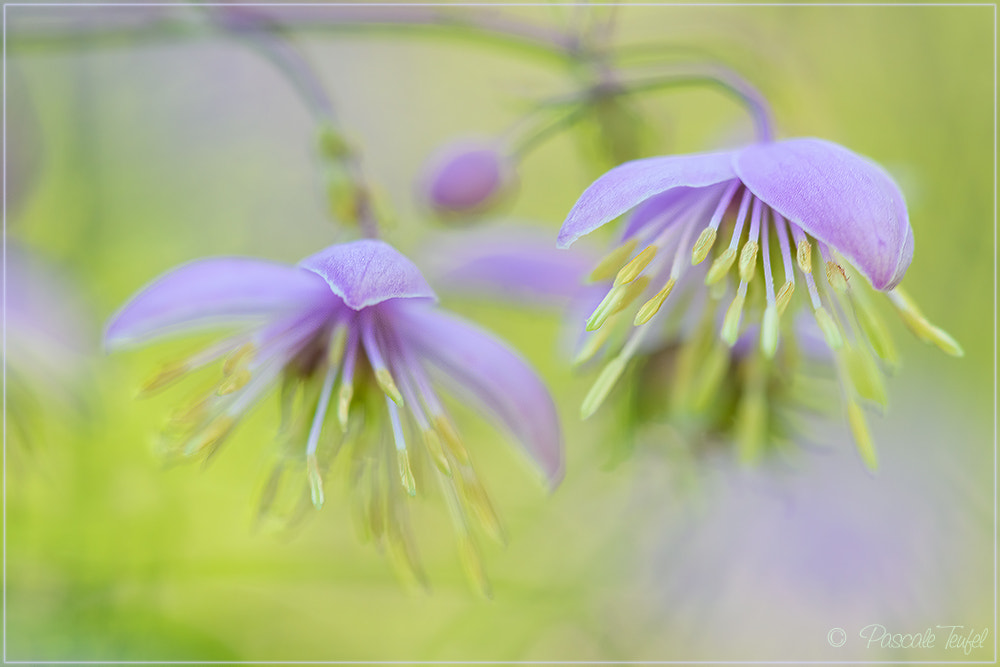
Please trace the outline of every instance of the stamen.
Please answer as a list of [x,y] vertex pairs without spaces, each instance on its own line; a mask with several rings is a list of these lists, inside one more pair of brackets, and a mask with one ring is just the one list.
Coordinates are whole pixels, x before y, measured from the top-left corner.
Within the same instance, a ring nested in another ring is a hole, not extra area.
[[738,336],[738,331],[747,290],[747,281],[741,281],[736,295],[726,313],[721,331],[721,339],[731,347],[735,344]]
[[860,397],[875,403],[884,409],[887,405],[887,393],[883,379],[883,374],[867,349],[861,346],[845,345],[840,354],[842,358],[841,362],[846,370],[846,375],[850,382],[853,389]]
[[761,348],[766,358],[773,358],[776,352],[779,330],[779,312],[775,297],[772,270],[770,260],[770,250],[769,227],[765,219],[761,231],[761,243],[763,248],[762,261],[764,272],[766,299],[766,305],[761,326]]
[[697,265],[706,259],[717,238],[717,230],[728,207],[740,184],[740,180],[734,180],[727,188],[720,199],[713,214],[709,224],[701,233],[692,250],[691,265]]
[[471,468],[464,468],[459,478],[459,492],[462,499],[472,512],[479,524],[489,536],[501,545],[506,545],[506,537],[502,525],[485,489]]
[[788,234],[787,221],[778,213],[772,209],[773,219],[778,238],[782,256],[785,281],[794,285],[795,279],[792,264],[790,245]]
[[799,240],[797,247],[797,253],[796,258],[799,266],[803,273],[810,273],[812,269],[811,246],[807,240]]
[[815,318],[823,334],[827,344],[832,349],[837,349],[842,345],[843,341],[840,333],[838,327],[824,307],[821,306],[814,311]]
[[316,509],[321,509],[325,501],[323,487],[323,483],[319,468],[317,459],[314,453],[309,453],[306,457],[307,476],[309,483],[312,503]]
[[375,380],[386,396],[399,406],[403,406],[403,399],[387,366],[375,334],[374,314],[363,320],[361,329],[362,341],[369,361],[374,371]]
[[898,287],[888,292],[888,296],[907,326],[922,340],[934,344],[947,354],[958,357],[963,356],[964,352],[960,345],[947,333],[929,322],[923,315],[912,300]]
[[849,425],[859,453],[863,461],[870,471],[875,472],[879,466],[874,446],[863,411],[856,401],[848,398],[847,405],[847,413]]
[[225,376],[231,375],[241,369],[245,368],[247,363],[252,359],[256,352],[256,346],[251,342],[247,342],[242,345],[229,354],[224,362],[222,371]]
[[736,249],[729,248],[715,259],[706,276],[705,285],[711,285],[716,283],[722,279],[730,269],[736,258]]
[[827,280],[833,289],[842,294],[846,294],[848,290],[848,282],[846,274],[843,267],[839,264],[832,261],[827,261],[826,268]]
[[337,416],[342,432],[346,434],[348,427],[350,406],[353,396],[353,377],[356,364],[358,345],[357,335],[351,334],[348,338],[345,349],[338,393]]
[[573,360],[573,364],[578,365],[582,364],[590,360],[609,339],[613,331],[613,327],[603,327],[591,333],[588,337]]
[[765,309],[761,327],[761,348],[764,354],[768,358],[773,358],[776,352],[779,334],[779,307],[775,304],[768,304]]
[[672,276],[661,289],[651,298],[645,302],[636,315],[633,322],[634,326],[640,326],[645,324],[658,312],[665,300],[670,294],[676,283],[676,281]]
[[613,250],[598,263],[591,273],[588,279],[589,282],[602,282],[610,279],[615,276],[624,263],[631,255],[638,243],[638,238],[631,238],[619,247]]
[[898,362],[898,356],[892,339],[883,321],[874,310],[865,289],[851,291],[850,296],[857,322],[864,336],[868,341],[877,355],[889,364],[894,365]]
[[777,311],[779,316],[783,314],[789,303],[794,292],[794,282],[787,280],[779,291],[776,298],[776,303]]
[[415,483],[410,466],[405,439],[403,433],[397,406],[387,395],[386,401],[396,448],[397,460],[400,479],[404,488],[410,496],[415,496],[416,492]]
[[626,288],[620,285],[611,289],[605,296],[586,322],[585,331],[594,331],[602,327],[607,320],[617,307],[624,294]]
[[217,395],[222,396],[227,395],[235,392],[243,388],[250,380],[252,376],[249,370],[245,366],[234,370],[226,376],[217,388]]
[[462,442],[458,433],[451,421],[443,413],[432,416],[435,429],[441,436],[446,446],[459,463],[467,466],[470,462],[470,458],[467,450]]
[[236,425],[236,419],[228,415],[221,415],[208,424],[206,428],[198,437],[194,439],[184,448],[184,456],[194,456],[206,450],[214,448],[224,440],[230,433]]
[[747,242],[744,245],[740,255],[739,268],[739,274],[742,281],[749,282],[753,279],[759,246],[758,245],[758,236],[761,224],[762,210],[762,202],[758,199],[754,199],[751,217],[751,224]]
[[740,257],[739,266],[739,274],[742,281],[748,282],[753,279],[758,250],[758,241],[748,241],[743,247]]
[[375,378],[377,383],[386,395],[390,399],[399,406],[404,406],[403,398],[388,368],[380,368],[375,371]]
[[307,440],[306,452],[307,456],[313,456],[317,449],[319,438],[330,400],[335,379],[338,371],[338,367],[331,365],[326,372]]
[[750,190],[745,190],[741,201],[729,247],[713,263],[706,277],[706,284],[710,285],[719,281],[729,270],[736,258],[738,245],[747,216],[752,196]]
[[451,475],[450,465],[437,432],[432,428],[428,427],[422,431],[422,436],[425,447],[434,462],[442,473],[448,476]]
[[634,332],[617,356],[610,361],[601,372],[581,404],[581,418],[586,419],[593,415],[603,402],[624,370],[628,362],[637,349],[647,329],[643,328],[634,331]]
[[185,362],[171,362],[164,365],[150,378],[142,384],[138,392],[138,397],[143,397],[148,396],[168,386],[187,373],[192,368]]
[[692,250],[692,254],[691,265],[697,265],[706,259],[712,248],[716,240],[717,234],[716,228],[712,227],[706,227],[700,234]]
[[616,287],[630,282],[636,279],[657,254],[658,249],[656,245],[649,245],[619,271],[615,278],[613,285]]

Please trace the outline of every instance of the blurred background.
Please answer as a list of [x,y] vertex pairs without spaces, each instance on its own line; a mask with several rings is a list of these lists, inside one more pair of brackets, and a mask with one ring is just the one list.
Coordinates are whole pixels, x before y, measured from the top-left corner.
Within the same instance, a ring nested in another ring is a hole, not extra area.
[[[991,660],[995,658],[994,8],[983,6],[827,7],[551,6],[489,8],[490,13],[538,30],[567,33],[614,19],[611,43],[644,64],[717,61],[739,70],[772,101],[781,136],[820,136],[872,158],[890,170],[906,193],[916,245],[905,285],[929,317],[963,344],[966,357],[955,360],[916,340],[885,307],[903,364],[889,381],[890,409],[869,421],[882,461],[877,475],[866,472],[837,411],[812,425],[816,446],[793,463],[742,469],[724,457],[694,460],[648,434],[629,459],[607,470],[608,442],[622,437],[608,411],[581,425],[577,409],[593,378],[570,369],[558,309],[455,295],[436,284],[445,305],[500,334],[533,363],[550,386],[563,419],[568,461],[565,482],[549,496],[499,435],[474,418],[460,423],[509,533],[509,547],[484,547],[495,596],[485,601],[464,580],[440,498],[416,499],[416,535],[432,590],[407,591],[375,549],[358,541],[346,495],[330,482],[326,506],[297,528],[254,528],[255,503],[272,456],[276,412],[270,400],[209,464],[164,468],[152,444],[178,393],[136,401],[136,387],[179,348],[172,342],[108,357],[100,344],[103,323],[136,290],[171,266],[206,255],[249,255],[292,263],[350,235],[326,215],[310,110],[277,68],[197,7],[6,7],[6,178],[7,410],[5,416],[6,658],[10,660],[679,660]],[[460,137],[496,137],[538,101],[575,92],[579,73],[556,58],[443,29],[321,29],[284,7],[289,37],[314,67],[393,212],[385,237],[414,258],[457,223],[439,223],[418,200],[423,164],[441,145]],[[750,119],[738,103],[715,88],[691,88],[631,97],[616,112],[640,156],[699,151],[750,136]],[[552,238],[581,191],[612,164],[587,123],[537,147],[518,165],[518,192],[486,224],[519,224]],[[934,648],[883,648],[859,636],[872,623],[896,633],[935,632]],[[948,627],[988,632],[983,649],[947,649]],[[834,627],[846,631],[842,647],[830,644]],[[484,9],[455,6],[457,16]]]

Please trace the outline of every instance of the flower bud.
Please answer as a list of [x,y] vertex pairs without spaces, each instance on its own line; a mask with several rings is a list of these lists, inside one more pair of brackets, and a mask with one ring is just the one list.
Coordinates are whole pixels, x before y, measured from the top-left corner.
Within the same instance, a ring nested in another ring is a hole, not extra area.
[[425,175],[421,198],[440,215],[448,217],[480,213],[492,206],[513,188],[514,171],[509,158],[490,143],[465,140],[446,145],[427,161],[424,171]]

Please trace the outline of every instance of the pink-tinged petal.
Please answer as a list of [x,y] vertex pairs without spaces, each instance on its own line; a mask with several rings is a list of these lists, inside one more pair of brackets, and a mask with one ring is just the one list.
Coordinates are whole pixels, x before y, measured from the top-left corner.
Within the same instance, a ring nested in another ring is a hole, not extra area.
[[562,479],[564,468],[564,451],[557,413],[551,397],[540,379],[524,360],[499,341],[473,325],[422,304],[400,304],[394,311],[394,323],[419,354],[465,391],[460,397],[468,396],[475,399],[483,409],[495,417],[517,438],[525,452],[541,470],[552,488]]
[[738,154],[733,161],[737,174],[752,193],[812,236],[836,250],[869,279],[874,287],[881,290],[891,289],[900,281],[912,258],[913,244],[905,201],[897,185],[885,171],[872,162],[838,145],[820,139],[804,138],[750,146]]
[[321,276],[336,295],[340,297],[352,309],[359,310],[390,299],[403,298],[437,298],[417,267],[407,258],[390,245],[380,240],[365,239],[349,243],[334,245],[301,261],[300,266]]
[[712,153],[649,158],[625,163],[609,171],[587,188],[571,210],[559,233],[557,246],[564,249],[580,238],[621,215],[649,198],[677,187],[699,188],[724,182],[735,178],[732,163],[733,153],[729,152]]
[[266,317],[312,307],[336,307],[336,301],[325,284],[311,273],[297,267],[248,258],[230,257],[197,260],[173,269],[155,280],[139,292],[112,317],[105,332],[105,341],[108,346],[119,346],[143,341],[156,336],[247,318]]

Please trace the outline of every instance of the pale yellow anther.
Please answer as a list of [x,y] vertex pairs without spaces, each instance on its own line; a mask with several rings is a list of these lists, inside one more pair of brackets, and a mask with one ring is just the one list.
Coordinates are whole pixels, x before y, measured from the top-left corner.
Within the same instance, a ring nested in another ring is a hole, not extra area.
[[585,326],[585,331],[594,331],[600,328],[606,322],[610,315],[617,311],[623,297],[628,286],[618,286],[612,288],[606,295],[588,319]]
[[798,243],[796,257],[797,262],[803,273],[811,273],[812,269],[811,245],[807,240],[803,239]]
[[732,248],[727,248],[724,252],[715,259],[707,274],[705,282],[708,286],[720,281],[730,269],[736,258],[736,250]]
[[622,286],[625,288],[621,298],[615,306],[611,313],[612,315],[621,311],[628,307],[640,296],[645,292],[650,282],[650,276],[644,275],[633,281]]
[[245,368],[238,368],[227,375],[219,385],[216,392],[220,396],[231,394],[241,389],[251,380],[251,372]]
[[251,361],[256,351],[255,345],[251,342],[247,342],[229,354],[224,362],[222,371],[224,375],[228,376],[246,367],[247,363]]
[[470,460],[469,455],[455,427],[444,414],[433,416],[433,421],[435,429],[441,436],[445,445],[458,462],[464,465],[468,464]]
[[313,453],[306,456],[306,468],[312,503],[316,509],[320,509],[324,503],[323,481],[320,473],[317,458]]
[[[878,315],[872,308],[866,297],[860,294],[860,298],[854,298],[858,322],[863,333],[878,356],[890,364],[896,364],[899,359],[892,339],[884,323]],[[857,291],[854,296],[859,296]]]
[[399,449],[397,452],[397,461],[400,479],[404,488],[411,497],[416,496],[416,486],[415,481],[410,464],[408,453],[406,449]]
[[857,395],[880,406],[884,409],[887,405],[887,395],[882,372],[866,347],[846,345],[840,354],[843,366],[847,372],[847,377]]
[[225,439],[235,426],[236,420],[229,416],[223,415],[212,421],[200,435],[187,445],[184,451],[184,455],[189,456],[193,456],[205,451],[213,449]]
[[640,326],[645,324],[658,312],[665,300],[670,294],[676,282],[675,278],[670,278],[661,290],[655,295],[643,304],[634,319],[634,326]]
[[573,363],[577,365],[585,363],[591,359],[609,339],[613,331],[613,327],[602,327],[602,328],[590,334],[574,358]]
[[586,419],[593,415],[603,402],[614,385],[624,370],[627,360],[619,356],[611,360],[601,372],[586,396],[581,406],[581,418]]
[[754,276],[757,256],[759,247],[757,241],[749,241],[743,246],[739,260],[739,271],[740,279],[745,282],[750,282]]
[[140,397],[152,394],[169,385],[181,377],[188,372],[189,368],[188,364],[181,362],[176,362],[165,364],[155,375],[141,385],[138,394]]
[[745,301],[745,295],[738,293],[733,300],[726,313],[721,331],[720,338],[728,345],[733,347],[738,337],[739,326]]
[[862,409],[854,400],[849,400],[847,404],[847,413],[849,425],[859,453],[866,467],[873,472],[877,471],[878,463],[873,441],[869,432],[866,419]]
[[848,288],[848,280],[845,272],[842,266],[835,262],[829,261],[826,264],[826,269],[827,279],[830,285],[837,291],[842,294],[847,292]]
[[337,416],[342,432],[346,432],[348,428],[349,418],[349,411],[353,395],[353,385],[348,383],[346,384],[342,383],[339,389],[338,393]]
[[462,480],[459,489],[461,497],[483,530],[493,539],[500,544],[506,544],[506,537],[502,525],[485,489],[474,474],[467,474],[462,476]]
[[823,334],[827,344],[832,349],[838,349],[842,344],[842,338],[839,330],[836,324],[828,312],[822,307],[815,310],[815,318]]
[[210,401],[206,398],[201,398],[186,406],[178,409],[171,415],[168,421],[167,428],[185,428],[203,420],[207,413],[208,406]]
[[773,358],[776,352],[778,342],[779,328],[779,314],[777,305],[773,304],[769,304],[765,309],[761,327],[761,349],[766,358]]
[[787,280],[779,291],[776,297],[776,301],[777,311],[779,316],[783,315],[790,301],[795,289],[795,284]]
[[637,239],[633,238],[612,251],[600,261],[591,273],[588,279],[591,282],[601,282],[610,279],[616,275],[624,263],[631,255],[638,243]]
[[631,282],[637,278],[653,259],[657,253],[658,249],[656,245],[650,245],[645,248],[634,258],[619,271],[616,276],[613,285],[617,286]]
[[890,293],[890,297],[907,326],[924,342],[933,343],[949,355],[959,357],[964,355],[964,351],[958,343],[946,332],[932,324],[924,317],[915,304],[899,287]]
[[439,436],[432,428],[425,428],[422,432],[423,442],[426,449],[431,458],[440,471],[449,476],[451,475],[451,470]]
[[400,406],[404,405],[403,397],[394,380],[391,374],[387,368],[381,368],[375,371],[375,378],[377,383],[382,390],[396,405]]
[[697,265],[706,259],[715,242],[717,234],[716,229],[712,227],[708,227],[702,231],[693,248],[691,261],[692,265]]

